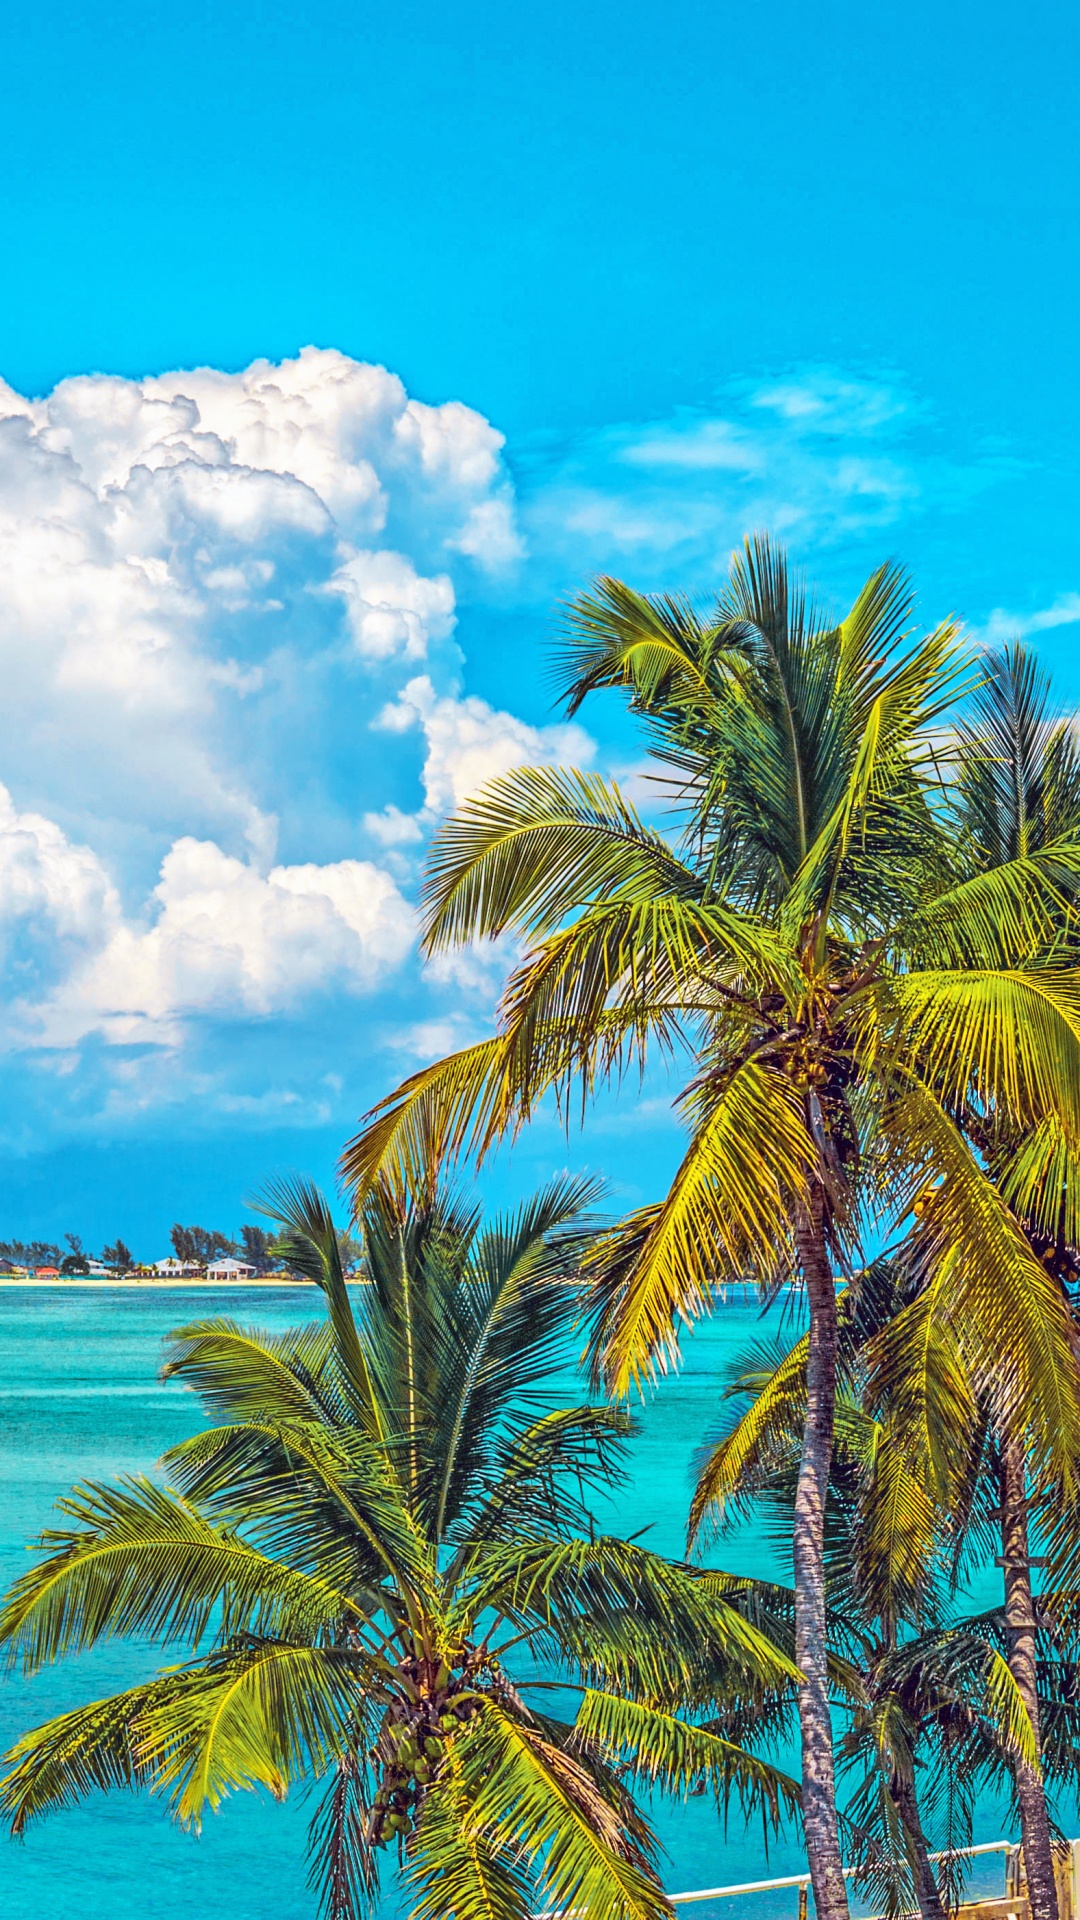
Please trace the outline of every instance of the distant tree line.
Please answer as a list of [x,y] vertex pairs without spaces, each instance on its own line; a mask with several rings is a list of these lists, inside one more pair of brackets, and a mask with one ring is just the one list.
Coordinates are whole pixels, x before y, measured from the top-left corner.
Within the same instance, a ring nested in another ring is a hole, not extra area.
[[237,1240],[217,1230],[209,1230],[196,1225],[186,1227],[177,1222],[171,1229],[170,1240],[177,1259],[183,1263],[204,1266],[223,1258],[237,1258],[261,1272],[267,1271],[276,1264],[272,1234],[260,1227],[244,1224]]
[[[281,1263],[273,1233],[259,1226],[244,1224],[236,1237],[196,1225],[187,1226],[177,1223],[171,1228],[170,1239],[175,1257],[183,1263],[204,1267],[222,1258],[236,1258],[263,1274]],[[120,1238],[103,1246],[99,1257],[89,1252],[78,1234],[64,1234],[65,1246],[39,1239],[24,1242],[19,1239],[0,1240],[0,1261],[13,1266],[32,1268],[55,1266],[63,1275],[88,1273],[91,1261],[99,1258],[102,1265],[121,1271],[130,1270],[138,1264],[129,1246]],[[346,1231],[339,1235],[342,1263],[347,1270],[358,1265],[361,1250],[358,1242]]]
[[[199,1226],[184,1226],[178,1223],[172,1227],[170,1238],[176,1258],[183,1263],[205,1266],[224,1258],[236,1258],[264,1273],[281,1264],[281,1256],[274,1233],[257,1226],[244,1224],[237,1238],[233,1239],[218,1230],[209,1230]],[[347,1271],[359,1266],[362,1250],[360,1242],[346,1231],[340,1231],[338,1237],[342,1266]]]
[[[63,1274],[89,1273],[90,1262],[95,1256],[88,1253],[79,1235],[69,1233],[64,1236],[67,1247],[66,1253],[58,1244],[41,1240],[26,1242],[17,1239],[0,1240],[0,1259],[12,1265],[32,1268],[53,1265]],[[123,1271],[136,1265],[132,1252],[119,1237],[116,1242],[104,1245],[100,1257],[101,1263]]]

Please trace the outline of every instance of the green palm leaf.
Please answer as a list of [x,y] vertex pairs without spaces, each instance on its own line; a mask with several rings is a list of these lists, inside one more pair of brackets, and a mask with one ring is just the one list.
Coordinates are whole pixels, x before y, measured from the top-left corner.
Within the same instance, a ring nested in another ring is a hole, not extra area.
[[131,1731],[143,1714],[168,1698],[177,1683],[171,1675],[133,1687],[104,1700],[94,1701],[57,1717],[17,1740],[6,1756],[10,1768],[0,1785],[0,1809],[11,1818],[12,1833],[21,1836],[32,1822],[60,1809],[73,1807],[95,1792],[119,1788],[148,1788],[154,1784],[153,1767],[138,1751]]
[[297,1779],[322,1775],[341,1756],[364,1667],[353,1652],[294,1645],[277,1640],[233,1652],[188,1675],[138,1717],[131,1731],[140,1763],[151,1772],[155,1785],[168,1793],[180,1821],[198,1827],[206,1810],[216,1811],[229,1792],[264,1787],[281,1800]]
[[581,595],[568,610],[565,641],[556,665],[556,683],[570,713],[575,713],[587,695],[602,688],[622,688],[643,712],[661,717],[666,711],[716,707],[722,692],[717,677],[739,669],[746,655],[739,634],[702,621],[688,601],[668,596],[639,594],[618,580],[602,575],[591,594]]
[[800,1435],[805,1416],[808,1337],[803,1336],[767,1375],[753,1382],[743,1377],[738,1385],[754,1395],[745,1413],[708,1454],[699,1468],[688,1520],[688,1540],[692,1546],[709,1520],[722,1525],[725,1513],[748,1495],[759,1490],[779,1465],[790,1460],[791,1450]]
[[1080,837],[1075,827],[1041,848],[1008,859],[996,867],[965,876],[936,891],[899,920],[892,934],[897,950],[915,967],[999,967],[1030,962],[1057,945],[1072,911],[1070,903],[1080,879]]
[[653,1915],[668,1911],[656,1874],[652,1832],[629,1787],[572,1726],[524,1706],[525,1695],[601,1688],[612,1699],[643,1700],[651,1687],[659,1712],[726,1720],[713,1753],[715,1791],[774,1792],[757,1762],[738,1768],[739,1731],[754,1704],[778,1722],[796,1670],[770,1635],[775,1606],[752,1618],[748,1583],[671,1564],[638,1545],[597,1537],[587,1498],[615,1483],[631,1422],[620,1408],[561,1403],[549,1378],[582,1305],[581,1260],[593,1234],[594,1181],[557,1179],[512,1215],[489,1223],[425,1169],[416,1189],[379,1177],[361,1209],[366,1284],[347,1294],[332,1217],[320,1195],[296,1182],[270,1197],[292,1259],[327,1296],[327,1324],[274,1338],[221,1320],[192,1324],[177,1337],[168,1369],[224,1421],[171,1448],[166,1464],[182,1491],[143,1480],[77,1490],[62,1506],[71,1524],[42,1537],[43,1557],[8,1594],[0,1625],[11,1658],[30,1668],[119,1635],[187,1644],[192,1658],[142,1687],[50,1722],[17,1743],[0,1795],[16,1826],[99,1788],[150,1788],[190,1825],[234,1791],[315,1786],[321,1798],[309,1832],[311,1874],[326,1920],[360,1920],[376,1897],[380,1857],[393,1845],[420,1913],[527,1917],[546,1898],[583,1898],[594,1912]]
[[436,833],[424,889],[425,946],[430,952],[455,943],[465,928],[469,939],[494,938],[511,928],[542,938],[557,930],[567,915],[597,897],[655,895],[697,896],[701,888],[692,871],[678,860],[662,838],[644,825],[616,787],[597,776],[545,767],[525,767],[492,782]]
[[197,1643],[207,1633],[217,1608],[228,1598],[231,1613],[251,1632],[312,1639],[327,1632],[344,1615],[358,1610],[348,1597],[323,1580],[268,1558],[227,1529],[215,1526],[186,1501],[146,1480],[131,1480],[113,1488],[89,1485],[59,1504],[81,1526],[68,1532],[49,1530],[41,1539],[50,1556],[14,1584],[0,1613],[0,1632],[11,1657],[31,1673],[64,1653],[86,1649],[106,1637],[138,1635]]
[[676,1354],[679,1323],[708,1310],[713,1283],[764,1262],[772,1266],[790,1245],[792,1210],[807,1203],[810,1147],[799,1100],[787,1079],[751,1058],[715,1088],[704,1088],[698,1102],[701,1116],[692,1141],[663,1205],[639,1213],[599,1251],[592,1264],[604,1289],[604,1319],[598,1345],[598,1361],[615,1392],[623,1392],[650,1367],[668,1362]]
[[[986,1395],[1004,1432],[1020,1421],[1034,1436],[1038,1452],[1070,1478],[1080,1454],[1080,1391],[1065,1303],[953,1121],[919,1084],[914,1082],[887,1110],[886,1129],[891,1149],[909,1169],[909,1194],[932,1165],[939,1181],[926,1198],[914,1240],[936,1275],[934,1299],[946,1316],[970,1377]],[[888,1373],[902,1370],[909,1327],[919,1341],[919,1323],[908,1308],[881,1339],[882,1363]]]
[[198,1393],[210,1415],[238,1420],[254,1416],[264,1422],[269,1415],[283,1424],[335,1418],[340,1406],[331,1369],[334,1346],[331,1332],[325,1325],[273,1337],[224,1318],[195,1323],[173,1334],[162,1378],[180,1378]]
[[472,1804],[472,1819],[480,1831],[500,1830],[507,1853],[525,1851],[537,1870],[539,1901],[557,1910],[582,1906],[598,1920],[658,1920],[671,1915],[638,1823],[628,1819],[627,1798],[594,1774],[560,1739],[550,1737],[542,1726],[488,1698],[482,1712],[483,1737],[470,1740],[462,1762]]
[[992,972],[970,969],[965,972],[912,972],[888,989],[890,1010],[895,1008],[898,1028],[895,1043],[913,1060],[922,1079],[940,1090],[948,1105],[966,1100],[978,1110],[1005,1114],[1018,1126],[1030,1125],[1049,1115],[1059,1115],[1067,1127],[1080,1121],[1080,972],[1070,969]]
[[365,1920],[378,1892],[379,1880],[377,1850],[372,1846],[370,1830],[372,1788],[369,1769],[350,1745],[329,1771],[329,1782],[309,1826],[309,1884],[318,1895],[321,1920]]
[[448,1913],[465,1920],[523,1920],[532,1907],[531,1860],[526,1852],[507,1845],[502,1821],[487,1830],[476,1816],[459,1757],[451,1756],[445,1791],[431,1798],[425,1807],[417,1842],[407,1863],[408,1884],[415,1898],[410,1920],[443,1920]]
[[751,1754],[708,1727],[698,1727],[658,1708],[592,1689],[584,1695],[574,1726],[579,1739],[600,1750],[607,1765],[619,1765],[650,1785],[661,1785],[670,1793],[684,1795],[707,1782],[722,1806],[735,1790],[739,1795],[744,1812],[759,1811],[767,1828],[779,1826],[782,1810],[796,1813],[800,1804],[799,1785],[780,1769]]

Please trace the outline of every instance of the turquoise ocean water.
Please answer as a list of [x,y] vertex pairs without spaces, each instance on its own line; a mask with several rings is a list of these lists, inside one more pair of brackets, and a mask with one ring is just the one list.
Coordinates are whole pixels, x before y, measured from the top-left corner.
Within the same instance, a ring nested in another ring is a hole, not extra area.
[[[0,1290],[0,1577],[4,1585],[26,1565],[25,1545],[49,1520],[54,1500],[78,1479],[147,1471],[165,1448],[200,1424],[199,1409],[187,1390],[157,1381],[163,1341],[170,1328],[216,1312],[279,1330],[321,1313],[321,1299],[313,1289],[251,1289],[229,1292],[57,1288],[44,1291]],[[316,1903],[305,1885],[304,1834],[310,1808],[299,1795],[282,1807],[263,1797],[237,1796],[195,1836],[175,1829],[152,1801],[126,1794],[98,1798],[33,1830],[23,1844],[0,1838],[0,1915],[10,1920],[312,1920]],[[670,1553],[681,1553],[693,1452],[718,1418],[718,1368],[765,1330],[755,1308],[726,1307],[687,1341],[682,1371],[663,1383],[641,1414],[641,1432],[632,1449],[630,1479],[601,1518],[609,1530],[631,1533],[647,1526],[646,1544]],[[737,1811],[725,1829],[705,1801],[655,1811],[668,1853],[666,1884],[673,1892],[801,1871],[804,1858],[794,1834],[771,1840],[767,1859],[759,1827],[745,1830]],[[155,1665],[152,1649],[117,1643],[24,1681],[9,1678],[0,1690],[0,1741],[5,1748],[20,1731],[64,1709],[150,1675]],[[712,1559],[736,1572],[789,1577],[768,1543],[748,1528],[721,1544]],[[742,1912],[767,1919],[796,1912],[791,1891],[739,1902]],[[1002,1813],[987,1806],[976,1838],[998,1838]],[[690,1909],[706,1920],[733,1914],[730,1903],[711,1903]],[[1000,1867],[991,1862],[978,1879],[989,1888],[1000,1882]],[[1068,1832],[1080,1834],[1080,1821],[1062,1814]],[[995,1596],[992,1582],[978,1598],[986,1605]]]

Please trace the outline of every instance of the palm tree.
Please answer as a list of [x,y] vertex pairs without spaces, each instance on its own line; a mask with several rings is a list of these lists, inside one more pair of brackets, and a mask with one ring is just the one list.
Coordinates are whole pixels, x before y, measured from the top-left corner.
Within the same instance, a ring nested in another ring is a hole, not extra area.
[[[1010,1669],[1011,1635],[1008,1607],[977,1617],[958,1617],[953,1602],[965,1557],[983,1555],[1000,1469],[981,1422],[972,1436],[969,1395],[952,1354],[935,1341],[925,1383],[902,1379],[900,1407],[880,1403],[881,1370],[873,1363],[884,1332],[925,1281],[903,1245],[868,1268],[841,1298],[836,1438],[826,1508],[825,1543],[837,1703],[849,1718],[839,1746],[846,1772],[857,1777],[846,1811],[863,1891],[881,1911],[898,1915],[917,1907],[924,1920],[944,1920],[945,1904],[929,1855],[927,1808],[946,1823],[936,1842],[949,1853],[970,1841],[974,1802],[981,1785],[1011,1776],[1021,1809],[1026,1781],[1039,1764],[1037,1730],[1047,1709],[1059,1720],[1076,1692],[1076,1636],[1043,1613],[1033,1715],[1027,1690]],[[723,1393],[735,1414],[702,1455],[690,1519],[690,1544],[748,1510],[763,1511],[781,1546],[789,1541],[805,1407],[808,1340],[805,1333],[785,1346],[776,1342],[754,1348],[731,1368]],[[1078,1758],[1058,1736],[1053,1743],[1052,1772],[1075,1783]],[[927,1454],[944,1463],[963,1457],[969,1484],[959,1489],[953,1474],[926,1475]],[[911,1444],[914,1387],[928,1445],[921,1455]]]
[[[1049,683],[1028,651],[1018,643],[989,654],[971,712],[959,727],[950,811],[961,863],[973,877],[1080,837],[1080,756],[1071,724],[1051,716]],[[1040,1760],[1041,1737],[1036,1654],[1038,1615],[1030,1576],[1028,1447],[1022,1430],[1000,1434],[994,1460],[1010,1666],[1032,1723],[1035,1745],[1033,1761],[1017,1758],[1016,1781],[1027,1877],[1035,1920],[1058,1920],[1051,1834]],[[1032,1250],[1064,1288],[1080,1274],[1080,1156],[1058,1114],[1034,1124],[1006,1111],[989,1114],[975,1106],[962,1116],[965,1129],[1018,1214]],[[1075,963],[1079,939],[1074,915],[1067,915],[1055,929],[1048,960]],[[1069,899],[1075,895],[1075,878],[1066,865],[1058,882]],[[1074,1528],[1059,1527],[1059,1544]]]
[[213,1318],[175,1334],[165,1373],[194,1387],[214,1423],[165,1456],[171,1482],[79,1487],[62,1505],[69,1524],[42,1536],[45,1558],[10,1591],[0,1623],[10,1653],[31,1668],[118,1634],[190,1643],[191,1658],[120,1694],[62,1715],[19,1740],[0,1792],[15,1829],[100,1787],[150,1787],[192,1823],[233,1789],[263,1786],[280,1798],[299,1779],[322,1785],[311,1829],[312,1877],[329,1920],[351,1920],[374,1900],[383,1850],[395,1849],[418,1916],[518,1920],[545,1902],[619,1920],[670,1915],[657,1875],[655,1841],[632,1790],[640,1782],[679,1793],[708,1784],[722,1803],[734,1792],[771,1822],[798,1802],[794,1784],[725,1734],[725,1722],[774,1705],[796,1678],[792,1664],[749,1618],[750,1584],[670,1562],[631,1543],[597,1534],[585,1504],[592,1488],[611,1486],[631,1426],[624,1412],[600,1405],[562,1406],[548,1386],[580,1307],[579,1272],[594,1186],[563,1179],[482,1232],[476,1214],[443,1190],[410,1200],[384,1183],[370,1194],[363,1218],[367,1285],[349,1294],[331,1213],[311,1187],[282,1185],[272,1194],[285,1260],[325,1291],[328,1320],[276,1337]]
[[597,1368],[618,1393],[674,1359],[682,1320],[709,1308],[715,1280],[751,1273],[769,1283],[797,1274],[809,1300],[808,1394],[794,1522],[804,1826],[818,1915],[841,1920],[847,1910],[838,1835],[828,1691],[823,1527],[833,1439],[837,1336],[835,1273],[855,1270],[866,1218],[900,1219],[933,1180],[916,1231],[943,1278],[935,1303],[957,1328],[969,1365],[1006,1431],[1022,1417],[1042,1453],[1071,1466],[1078,1456],[1080,1419],[1065,1307],[955,1118],[966,1102],[1034,1124],[1049,1114],[1080,1120],[1080,996],[1075,973],[1047,963],[1047,950],[1064,909],[1061,879],[1080,874],[1080,845],[1073,833],[972,877],[960,870],[941,820],[935,742],[964,668],[951,624],[909,640],[910,592],[894,567],[878,569],[839,624],[816,614],[769,542],[755,539],[733,563],[729,583],[707,620],[682,601],[642,596],[610,579],[572,608],[562,683],[572,712],[596,689],[618,689],[643,721],[682,832],[674,842],[644,824],[619,790],[599,777],[545,768],[516,770],[469,800],[435,837],[424,896],[427,951],[513,932],[528,950],[503,990],[496,1036],[419,1072],[372,1112],[342,1161],[359,1197],[385,1169],[416,1178],[432,1141],[441,1157],[483,1153],[526,1121],[546,1094],[582,1098],[657,1052],[686,1059],[690,1077],[679,1102],[691,1139],[670,1191],[611,1236],[601,1260]]

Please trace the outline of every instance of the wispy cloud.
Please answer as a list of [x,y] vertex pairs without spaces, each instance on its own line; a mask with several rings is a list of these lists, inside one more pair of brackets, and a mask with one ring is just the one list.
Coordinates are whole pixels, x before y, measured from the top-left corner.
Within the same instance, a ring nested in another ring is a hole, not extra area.
[[1013,639],[1023,638],[1080,621],[1080,592],[1071,591],[1060,594],[1050,606],[1023,613],[995,608],[982,626],[974,630],[973,637],[984,646],[996,646]]
[[1000,457],[988,457],[967,468],[950,465],[917,444],[926,426],[925,409],[899,384],[814,368],[783,379],[729,385],[714,411],[682,410],[666,420],[609,427],[538,452],[523,476],[523,516],[534,557],[576,575],[588,570],[632,570],[641,584],[654,587],[712,582],[745,532],[767,526],[805,553],[886,532],[910,516],[967,495],[1011,470]]

